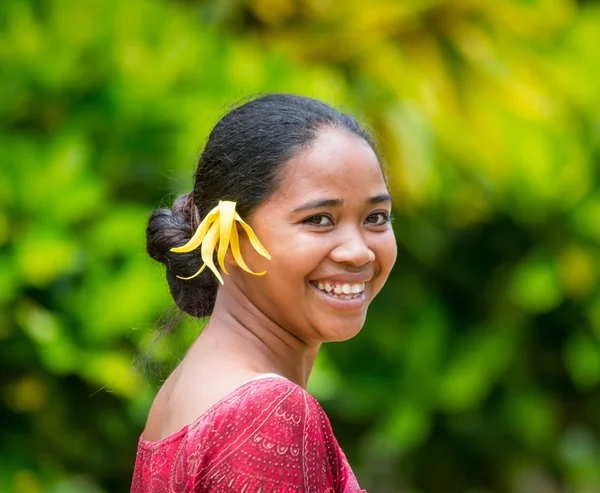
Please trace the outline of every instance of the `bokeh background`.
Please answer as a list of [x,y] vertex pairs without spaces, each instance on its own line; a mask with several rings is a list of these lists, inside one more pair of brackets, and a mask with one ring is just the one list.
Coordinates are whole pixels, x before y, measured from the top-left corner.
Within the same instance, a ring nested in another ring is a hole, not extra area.
[[[190,189],[195,162],[211,128],[231,103],[252,94],[279,90],[317,97],[354,113],[373,128],[387,163],[394,199],[399,258],[387,286],[370,309],[368,323],[356,339],[324,347],[308,388],[322,403],[363,487],[372,492],[439,493],[596,493],[600,491],[600,175],[600,2],[567,0],[1,0],[0,9],[0,491],[11,493],[128,492],[137,442],[154,393],[202,326],[184,317],[173,335],[151,345],[171,306],[162,268],[145,254],[144,228],[148,213]],[[145,352],[151,360],[136,364]]]

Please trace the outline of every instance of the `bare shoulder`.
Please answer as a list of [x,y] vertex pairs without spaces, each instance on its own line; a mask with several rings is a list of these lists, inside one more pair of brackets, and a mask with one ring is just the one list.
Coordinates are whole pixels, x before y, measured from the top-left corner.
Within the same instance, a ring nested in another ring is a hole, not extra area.
[[183,428],[191,424],[215,405],[256,375],[252,373],[223,374],[211,375],[206,372],[195,372],[185,369],[177,368],[167,379],[159,391],[151,407],[144,432],[144,439],[148,441],[158,441],[178,432]]

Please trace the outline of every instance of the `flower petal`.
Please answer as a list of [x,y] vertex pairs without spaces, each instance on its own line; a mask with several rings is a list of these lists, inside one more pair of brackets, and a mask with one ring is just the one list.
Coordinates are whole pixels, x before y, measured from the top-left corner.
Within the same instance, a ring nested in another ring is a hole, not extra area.
[[235,223],[234,224],[231,231],[231,241],[230,239],[232,253],[235,260],[240,267],[247,272],[252,274],[261,276],[267,273],[265,271],[258,273],[252,271],[247,265],[243,259],[241,254],[239,241],[239,237]]
[[229,247],[230,238],[232,230],[235,227],[234,222],[235,209],[236,203],[229,201],[219,201],[220,214],[219,219],[220,227],[220,231],[218,251],[218,263],[225,274],[229,274],[226,269],[224,261],[226,253]]
[[202,243],[201,250],[201,255],[204,262],[213,272],[220,282],[222,284],[224,284],[223,278],[214,264],[213,257],[214,251],[219,238],[219,222],[217,219],[213,224],[208,231]]
[[194,278],[200,274],[206,267],[206,264],[203,264],[202,266],[196,273],[189,277],[185,277],[177,276],[176,277],[183,280],[189,280]]
[[192,276],[186,277],[176,276],[181,279],[188,280],[197,276],[207,267],[213,272],[221,284],[225,284],[222,277],[214,262],[214,253],[218,242],[217,260],[219,265],[224,273],[228,274],[225,265],[225,257],[230,246],[235,260],[242,269],[249,273],[256,275],[264,275],[267,271],[256,273],[250,269],[242,258],[236,221],[240,224],[245,231],[253,248],[261,255],[267,259],[271,258],[269,253],[259,241],[251,227],[245,223],[235,210],[236,202],[228,201],[219,201],[219,205],[212,209],[198,227],[191,239],[184,246],[172,248],[172,252],[188,252],[201,247],[201,256],[204,262],[203,266]]
[[252,245],[259,254],[266,258],[270,260],[271,259],[270,255],[263,245],[260,242],[251,227],[246,223],[242,219],[236,211],[235,220],[239,222],[245,231]]
[[199,247],[203,241],[206,234],[210,227],[219,216],[219,205],[211,210],[200,224],[191,239],[183,246],[171,248],[171,252],[184,253],[189,252]]

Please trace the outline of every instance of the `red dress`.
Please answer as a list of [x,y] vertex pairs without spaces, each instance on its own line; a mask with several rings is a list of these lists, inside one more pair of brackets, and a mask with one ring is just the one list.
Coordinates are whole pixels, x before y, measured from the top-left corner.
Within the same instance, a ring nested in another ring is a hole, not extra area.
[[175,434],[156,442],[147,442],[140,436],[131,493],[300,493],[361,493],[360,488],[334,436],[328,419],[317,401],[303,389],[290,381],[280,377],[264,377],[247,382],[202,414],[198,419]]

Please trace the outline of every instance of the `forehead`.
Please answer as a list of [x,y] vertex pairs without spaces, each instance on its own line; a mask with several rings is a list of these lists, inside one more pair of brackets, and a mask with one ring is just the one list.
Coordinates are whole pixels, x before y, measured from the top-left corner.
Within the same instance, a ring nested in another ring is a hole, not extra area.
[[324,128],[309,148],[300,152],[284,165],[281,171],[279,185],[272,197],[284,200],[306,200],[317,196],[322,199],[324,195],[346,199],[350,196],[356,198],[373,196],[386,191],[386,185],[379,161],[370,145],[363,139],[345,130],[330,128]]

